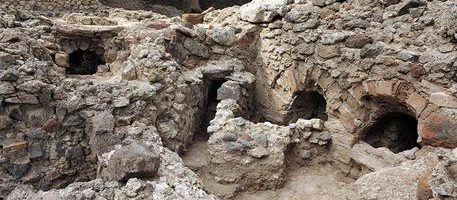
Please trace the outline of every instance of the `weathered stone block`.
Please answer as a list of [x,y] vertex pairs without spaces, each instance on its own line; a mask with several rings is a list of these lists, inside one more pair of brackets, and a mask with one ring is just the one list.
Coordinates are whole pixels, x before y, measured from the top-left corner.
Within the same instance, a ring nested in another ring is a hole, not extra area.
[[344,45],[349,48],[356,48],[360,49],[369,44],[373,43],[373,41],[370,37],[362,35],[354,35],[350,36],[345,40]]
[[316,49],[317,54],[321,57],[325,59],[328,59],[340,56],[341,54],[341,53],[340,49],[338,45],[318,45]]
[[0,82],[0,95],[4,95],[11,94],[15,92],[15,89],[11,83],[7,82]]
[[354,122],[355,117],[353,113],[350,109],[347,104],[343,103],[343,104],[344,105],[340,106],[339,111],[341,115],[340,116],[340,120],[345,128],[349,131],[347,132],[353,133],[356,129],[357,128]]
[[110,150],[112,146],[120,142],[119,136],[114,135],[114,131],[115,121],[114,116],[109,112],[101,112],[96,114],[93,118],[90,119],[89,126],[89,135],[91,147],[95,152],[99,153],[103,153]]
[[366,93],[366,91],[362,84],[357,84],[357,85],[353,87],[350,90],[349,88],[349,92],[356,100],[360,100]]
[[114,181],[126,181],[131,178],[151,178],[155,176],[158,170],[159,166],[161,162],[159,154],[156,152],[150,151],[140,144],[136,143],[132,143],[131,145],[125,146],[118,150],[115,150],[109,159],[106,164],[107,166],[106,171],[102,174],[106,179]]
[[55,54],[55,63],[59,66],[65,68],[69,67],[69,55],[67,53],[61,52],[59,52]]
[[410,106],[416,111],[416,115],[419,116],[423,110],[424,110],[428,103],[428,101],[420,95],[416,93],[411,93],[408,98],[406,102],[409,106]]
[[376,94],[377,88],[377,82],[375,81],[369,81],[367,82],[363,82],[363,85],[365,89],[365,91],[368,91],[366,92],[372,95]]
[[13,122],[13,121],[10,117],[6,116],[0,116],[0,130],[6,129],[11,127],[10,126]]
[[451,108],[457,108],[457,102],[456,98],[450,95],[443,92],[435,92],[437,93],[432,93],[430,97],[430,102],[436,104],[436,105]]
[[17,96],[12,97],[8,98],[7,97],[4,101],[8,103],[17,104],[37,104],[39,103],[38,98],[34,95],[32,95],[24,93],[18,93]]
[[240,17],[242,20],[254,23],[258,23],[271,22],[275,17],[280,16],[285,14],[286,10],[286,5],[290,2],[287,0],[272,0],[267,2],[262,0],[255,0],[240,7]]
[[191,54],[204,58],[209,58],[210,54],[209,48],[203,44],[200,43],[190,38],[186,38],[184,42],[184,46]]
[[187,22],[194,25],[198,24],[203,23],[204,17],[204,15],[202,14],[183,14],[182,16],[182,20],[185,22]]
[[21,142],[17,142],[11,143],[9,144],[4,146],[3,149],[6,152],[16,151],[21,150],[25,150],[27,148],[28,144],[26,141],[19,141]]
[[360,53],[360,57],[363,58],[374,58],[378,56],[378,55],[382,53],[382,47],[370,44],[366,44],[361,50]]
[[377,94],[389,96],[392,96],[393,92],[393,87],[395,82],[391,81],[378,81],[377,84]]
[[231,99],[238,101],[242,99],[242,96],[241,87],[237,82],[231,81],[226,81],[217,91],[217,98],[218,100]]
[[407,160],[406,157],[399,154],[396,154],[384,147],[379,148],[375,148],[368,144],[364,142],[360,142],[354,146],[351,150],[351,157],[354,161],[360,165],[369,169],[370,170],[375,171],[379,170],[383,168],[397,166],[402,162]]
[[439,113],[443,111],[438,110],[425,118],[420,120],[418,126],[418,132],[422,140],[421,143],[424,145],[438,146],[441,147],[453,148],[457,147],[457,119],[446,115],[446,114]]
[[228,46],[234,44],[237,38],[236,37],[235,29],[231,27],[214,27],[214,28],[207,31],[206,35],[217,43],[221,45]]

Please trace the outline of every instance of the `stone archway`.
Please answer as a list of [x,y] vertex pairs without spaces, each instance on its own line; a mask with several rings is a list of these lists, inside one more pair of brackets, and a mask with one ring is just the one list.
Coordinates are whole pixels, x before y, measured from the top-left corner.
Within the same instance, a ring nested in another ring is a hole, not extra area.
[[294,94],[293,99],[288,108],[286,112],[287,112],[284,122],[291,123],[295,122],[301,118],[306,119],[319,118],[325,120],[327,119],[326,108],[326,104],[327,106],[326,100],[323,95],[316,91],[299,91]]
[[405,103],[392,96],[380,95],[365,95],[360,100],[363,117],[361,120],[361,126],[356,129],[356,142],[363,141],[376,148],[385,147],[396,153],[416,147],[420,147],[417,140],[419,139],[417,130],[418,120],[414,111]]
[[418,136],[417,130],[417,126],[418,122],[416,118],[404,113],[398,112],[393,112],[391,113],[387,113],[378,117],[368,126],[363,130],[360,136],[361,140],[369,144],[375,148],[385,147],[396,153],[411,149],[415,147],[421,147],[417,142]]
[[[357,115],[357,113],[373,113],[373,110],[367,110],[366,105],[367,97],[384,101],[390,101],[384,106],[382,106],[378,109],[388,109],[383,112],[386,113],[389,109],[393,112],[399,112],[416,118],[418,122],[417,128],[418,134],[418,142],[422,145],[439,146],[452,148],[457,146],[457,140],[451,138],[456,138],[457,122],[452,116],[445,111],[445,107],[438,105],[431,97],[426,94],[422,94],[410,83],[402,81],[366,81],[356,85],[349,89],[349,92],[356,102],[355,106],[346,106],[347,110],[345,120],[341,120],[350,133],[361,133],[362,131],[373,118],[368,115]],[[359,121],[357,125],[352,122]],[[392,108],[397,108],[397,110],[392,110]],[[380,116],[383,114],[377,114],[376,116]]]

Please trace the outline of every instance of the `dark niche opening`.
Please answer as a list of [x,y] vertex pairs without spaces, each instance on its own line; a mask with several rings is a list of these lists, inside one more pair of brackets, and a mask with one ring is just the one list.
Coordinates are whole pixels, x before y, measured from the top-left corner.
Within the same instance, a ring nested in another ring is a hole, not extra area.
[[307,119],[318,118],[323,120],[327,120],[326,107],[327,103],[323,95],[316,91],[300,91],[295,93],[292,102],[287,110],[287,115],[284,122],[292,123],[296,122],[300,118]]
[[86,50],[86,51],[79,49],[69,55],[69,62],[70,66],[66,69],[66,73],[68,74],[77,75],[91,75],[96,73],[98,69],[98,66],[101,65],[105,64],[105,62],[102,56],[92,51],[90,51]]
[[362,133],[362,140],[366,142],[375,148],[385,147],[391,150],[392,152],[397,153],[414,148],[415,147],[421,147],[417,142],[418,137],[417,128],[418,122],[416,118],[406,114],[398,112],[394,112],[383,115],[374,120],[374,123],[366,128]]
[[201,124],[201,130],[200,132],[205,134],[206,136],[206,130],[209,125],[209,122],[213,119],[214,119],[217,109],[217,105],[220,101],[217,97],[218,90],[226,80],[224,79],[219,79],[213,80],[207,79],[205,80],[204,81],[204,94],[205,94],[203,110],[203,118]]

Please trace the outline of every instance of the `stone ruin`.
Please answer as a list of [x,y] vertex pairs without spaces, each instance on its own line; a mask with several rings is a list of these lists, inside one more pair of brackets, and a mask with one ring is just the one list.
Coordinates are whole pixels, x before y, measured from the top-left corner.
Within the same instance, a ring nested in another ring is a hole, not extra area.
[[186,13],[188,6],[181,1],[118,0],[32,1],[1,0],[0,8],[0,200],[31,199],[344,199],[421,199],[457,199],[457,2],[452,0],[270,0],[237,1],[219,0],[200,1],[203,13]]

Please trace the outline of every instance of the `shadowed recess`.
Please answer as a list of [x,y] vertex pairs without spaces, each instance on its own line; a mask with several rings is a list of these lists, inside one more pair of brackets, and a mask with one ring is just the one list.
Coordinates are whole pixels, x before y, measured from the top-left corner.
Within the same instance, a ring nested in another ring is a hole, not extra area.
[[366,128],[362,135],[364,141],[376,148],[385,147],[396,153],[411,149],[415,147],[421,147],[417,142],[418,137],[417,128],[417,119],[409,115],[402,113],[395,112],[397,113],[390,113],[383,115],[376,119],[372,125]]
[[286,122],[292,123],[297,121],[300,118],[306,119],[319,118],[323,120],[327,120],[326,107],[326,101],[323,95],[316,91],[300,91],[294,94],[293,100],[289,107],[287,111]]
[[95,74],[97,71],[98,66],[101,65],[105,64],[105,62],[99,54],[98,56],[95,52],[89,51],[78,50],[70,54],[69,61],[70,67],[66,69],[66,73],[68,74],[79,75],[88,75]]

